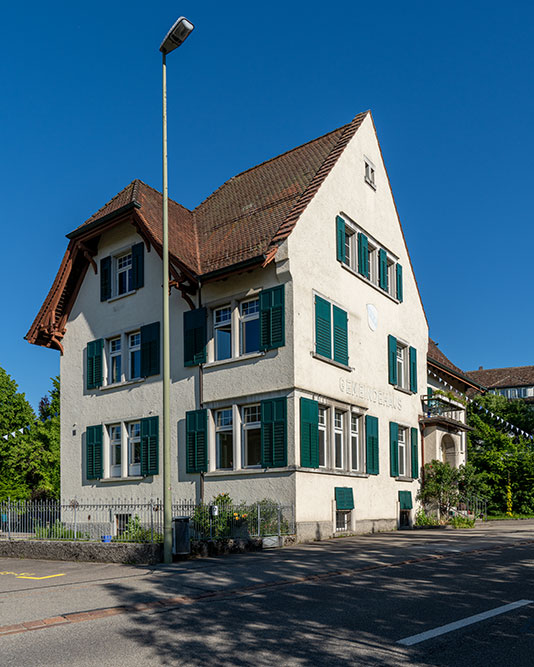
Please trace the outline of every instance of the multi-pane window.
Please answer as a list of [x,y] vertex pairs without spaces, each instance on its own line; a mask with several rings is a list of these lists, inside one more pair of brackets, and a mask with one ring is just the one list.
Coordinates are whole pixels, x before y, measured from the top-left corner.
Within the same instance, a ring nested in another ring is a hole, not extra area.
[[215,360],[229,359],[232,355],[232,331],[231,320],[232,310],[230,306],[226,306],[218,308],[214,311],[214,327],[215,349]]
[[336,409],[334,412],[334,468],[343,468],[343,454],[344,432],[343,424],[344,420],[344,413],[341,411]]
[[141,367],[140,332],[136,332],[128,335],[129,361],[129,375],[130,379],[136,379],[141,377]]
[[245,406],[242,413],[243,431],[243,463],[244,467],[257,466],[261,464],[261,414],[260,405]]
[[347,531],[349,527],[350,521],[351,511],[340,510],[336,510],[336,531],[343,532]]
[[109,426],[110,457],[111,471],[111,477],[121,477],[122,451],[121,424]]
[[407,472],[407,456],[406,429],[400,426],[399,425],[398,432],[398,473],[400,477],[406,476]]
[[361,459],[359,425],[359,415],[351,413],[350,418],[350,436],[351,458],[351,468],[355,471],[361,470],[363,467]]
[[229,469],[233,468],[233,421],[232,408],[216,411],[216,435],[217,469]]
[[348,266],[352,266],[353,264],[354,245],[356,237],[355,233],[347,227],[345,229],[345,239],[344,254],[345,262]]
[[132,252],[128,253],[115,258],[116,264],[116,292],[118,296],[132,291]]
[[397,386],[402,388],[406,388],[406,380],[407,372],[406,374],[407,364],[406,355],[407,351],[407,347],[401,345],[397,340]]
[[117,337],[109,340],[109,383],[111,384],[121,382],[122,378],[122,362],[121,341],[121,337]]
[[240,344],[241,354],[245,354],[259,351],[260,343],[259,314],[259,299],[256,298],[241,302],[240,307]]
[[128,424],[128,453],[129,475],[135,476],[140,474],[141,452],[141,441],[140,422],[136,421]]
[[328,440],[327,435],[327,408],[319,405],[318,412],[318,435],[319,457],[319,467],[326,467],[326,453]]
[[371,282],[375,284],[378,282],[378,271],[377,267],[378,259],[378,255],[377,248],[370,243],[368,243],[368,277]]

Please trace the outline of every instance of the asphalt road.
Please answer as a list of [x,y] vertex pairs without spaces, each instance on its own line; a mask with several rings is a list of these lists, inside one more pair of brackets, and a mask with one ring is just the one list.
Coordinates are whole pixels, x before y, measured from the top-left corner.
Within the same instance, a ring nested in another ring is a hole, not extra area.
[[[394,533],[330,541],[263,553],[185,562],[166,567],[144,568],[110,565],[0,560],[0,665],[53,665],[253,665],[423,665],[442,666],[534,665],[534,585],[533,581],[534,521],[487,525],[474,531],[429,531]],[[407,646],[398,641],[457,622],[451,631]],[[465,619],[491,611],[498,615],[465,625]],[[522,605],[502,612],[501,607],[513,603]]]

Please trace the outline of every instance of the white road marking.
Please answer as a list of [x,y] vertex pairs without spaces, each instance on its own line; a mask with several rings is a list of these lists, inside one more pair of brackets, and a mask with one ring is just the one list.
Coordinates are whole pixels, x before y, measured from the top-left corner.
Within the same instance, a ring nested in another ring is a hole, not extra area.
[[461,620],[415,635],[406,638],[398,641],[397,643],[406,646],[410,646],[464,627],[487,619],[513,610],[526,605],[534,603],[530,600],[521,600],[516,602],[501,606],[492,610],[471,616]]

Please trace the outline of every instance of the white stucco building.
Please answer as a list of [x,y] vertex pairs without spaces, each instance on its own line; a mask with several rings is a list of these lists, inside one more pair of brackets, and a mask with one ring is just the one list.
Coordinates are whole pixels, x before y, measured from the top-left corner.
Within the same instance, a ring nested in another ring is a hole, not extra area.
[[[171,319],[171,414],[172,482],[174,498],[200,500],[202,476],[205,501],[225,491],[236,501],[256,501],[267,497],[295,507],[299,539],[312,539],[346,531],[362,532],[396,527],[412,520],[421,462],[421,395],[426,393],[428,328],[370,111],[342,127],[230,179],[192,212],[170,201]],[[161,194],[136,180],[73,232],[55,282],[27,336],[29,342],[61,350],[61,492],[64,499],[150,498],[162,496],[160,437],[162,401],[160,346],[161,294]]]

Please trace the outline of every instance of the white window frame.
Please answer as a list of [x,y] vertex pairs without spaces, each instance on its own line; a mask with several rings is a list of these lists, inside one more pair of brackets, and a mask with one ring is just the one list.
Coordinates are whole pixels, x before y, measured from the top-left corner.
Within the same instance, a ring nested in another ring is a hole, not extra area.
[[[131,247],[129,249],[115,255],[112,262],[113,266],[113,274],[114,296],[123,296],[131,293],[135,291],[131,286],[133,278],[133,255]],[[120,277],[124,274],[126,274],[126,290],[122,292],[120,290]],[[129,256],[129,263],[123,266],[121,266],[122,261]]]
[[[328,458],[329,442],[328,433],[329,435],[328,426],[328,414],[329,410],[328,406],[323,405],[319,405],[319,417],[318,426],[319,434],[318,438],[319,454],[319,467],[326,468],[328,465]],[[320,434],[323,433],[323,443],[321,447],[321,441]],[[321,465],[321,450],[322,448],[322,454],[323,462]]]
[[[135,421],[129,422],[126,425],[128,461],[128,476],[140,476],[141,472],[141,456],[140,452],[141,446],[141,424],[139,420]],[[137,445],[139,448],[139,461],[135,462],[135,449]]]
[[[214,360],[217,361],[232,359],[234,350],[233,337],[232,314],[232,304],[224,304],[213,309],[213,327],[214,349]],[[217,330],[220,329],[225,329],[229,326],[230,330],[230,351],[229,356],[219,358]],[[217,323],[218,314],[222,311],[228,311],[229,317]]]
[[[344,457],[345,434],[345,421],[346,413],[338,408],[334,408],[333,419],[333,429],[334,433],[333,442],[333,469],[340,470],[344,469],[345,455]],[[337,436],[340,436],[340,447],[339,451],[340,455],[340,465],[337,465],[338,461],[337,458]],[[339,420],[337,419],[339,414]]]
[[[261,407],[259,403],[255,403],[253,404],[241,406],[241,417],[242,425],[241,423],[242,441],[242,468],[261,468]],[[252,430],[260,430],[260,461],[256,464],[251,464],[247,462],[247,433]],[[257,420],[253,422],[248,422],[246,415],[249,409],[257,410]]]
[[405,343],[397,339],[396,363],[397,365],[397,382],[396,387],[407,390],[409,386],[409,361],[408,354],[409,346]]
[[[123,444],[122,440],[123,432],[123,424],[119,422],[107,425],[109,444],[109,460],[110,464],[109,468],[110,474],[109,473],[110,478],[119,478],[123,476],[122,469],[124,460],[123,451]],[[119,452],[120,461],[116,464],[116,453]]]
[[367,158],[364,158],[364,178],[365,182],[371,186],[376,191],[376,170],[374,165],[372,161]]
[[[122,383],[123,379],[122,348],[122,336],[118,335],[107,339],[107,355],[108,359],[107,378],[107,384],[109,385]],[[117,359],[120,367],[119,377],[115,380],[113,379],[114,363],[114,359]],[[114,349],[114,344],[118,341],[119,345],[118,349]]]
[[[128,378],[131,380],[141,379],[141,340],[140,331],[135,331],[126,334],[128,349]],[[132,355],[138,352],[139,358],[139,375],[133,375],[133,370]],[[132,339],[133,335],[138,337],[138,342],[132,345]]]
[[408,429],[398,424],[398,473],[399,477],[408,477],[409,451],[407,440],[407,435]]
[[362,414],[352,411],[349,416],[350,421],[349,426],[349,441],[350,445],[351,467],[351,472],[363,472],[364,468],[364,454],[362,432]]
[[[243,300],[239,304],[239,317],[240,321],[239,330],[239,348],[241,356],[259,352],[260,342],[259,320],[260,312],[259,296],[253,296]],[[247,323],[256,320],[258,321],[258,344],[257,349],[245,352],[245,332]],[[248,304],[255,304],[256,306],[253,312],[243,314],[244,306]]]
[[[230,470],[234,469],[235,451],[234,413],[232,406],[215,410],[215,439],[216,461],[216,470]],[[232,465],[229,467],[222,467],[221,462],[221,447],[219,439],[219,434],[227,434],[230,433],[232,440],[232,447],[231,451],[232,455]],[[229,422],[227,421],[228,417],[226,415],[219,425],[219,416],[223,413],[229,413]]]
[[335,532],[346,532],[350,530],[351,524],[351,510],[341,510],[335,509]]

